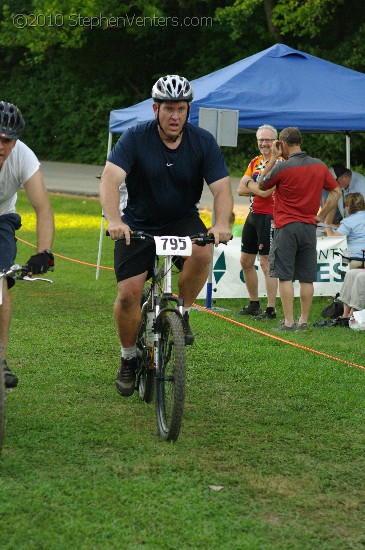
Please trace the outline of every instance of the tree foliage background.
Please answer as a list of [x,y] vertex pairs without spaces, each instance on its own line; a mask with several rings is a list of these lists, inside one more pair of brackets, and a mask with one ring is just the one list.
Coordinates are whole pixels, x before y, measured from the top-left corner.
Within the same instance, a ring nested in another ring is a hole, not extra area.
[[[27,122],[24,139],[41,159],[98,164],[105,163],[109,115],[110,110],[129,106],[148,97],[155,79],[164,74],[182,74],[192,80],[267,48],[276,43],[281,43],[355,70],[365,73],[365,13],[362,0],[249,0],[237,0],[233,2],[222,0],[147,0],[130,3],[112,0],[26,0],[6,0],[0,9],[0,74],[1,98],[19,105]],[[307,135],[304,141],[306,150],[328,162],[344,161],[344,137],[335,135]],[[238,175],[253,155],[252,136],[240,135],[238,149],[225,148],[224,152],[231,170]],[[365,166],[365,134],[354,134],[351,143],[351,164],[357,167]]]

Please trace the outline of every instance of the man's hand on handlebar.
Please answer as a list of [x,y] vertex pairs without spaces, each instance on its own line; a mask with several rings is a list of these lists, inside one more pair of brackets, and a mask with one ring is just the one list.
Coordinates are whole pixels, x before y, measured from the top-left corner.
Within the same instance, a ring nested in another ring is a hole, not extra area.
[[232,237],[232,232],[230,227],[228,226],[221,226],[215,225],[207,231],[209,232],[209,233],[214,235],[215,241],[215,246],[218,246],[220,242],[221,243],[227,243]]
[[108,222],[108,233],[110,237],[114,240],[125,238],[125,241],[128,246],[130,243],[130,236],[131,232],[130,227],[126,224],[122,222],[124,221],[118,220],[120,221],[114,223],[112,222]]

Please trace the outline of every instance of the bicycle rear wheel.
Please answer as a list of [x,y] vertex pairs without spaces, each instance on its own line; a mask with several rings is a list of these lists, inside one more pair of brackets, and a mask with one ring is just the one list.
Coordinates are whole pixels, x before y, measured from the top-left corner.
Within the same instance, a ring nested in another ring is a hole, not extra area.
[[159,356],[156,380],[156,415],[159,434],[162,439],[175,441],[178,437],[180,432],[182,422],[185,397],[185,374],[186,366],[185,339],[182,322],[179,316],[174,313],[169,313],[162,318],[159,348]]
[[[153,363],[153,349],[148,345],[147,332],[147,309],[145,308],[142,313],[142,320],[137,339],[137,351],[139,359],[139,365],[137,377],[137,386],[139,398],[148,403],[153,400],[155,371]],[[141,298],[141,306],[147,301],[149,293],[147,289],[143,291]]]
[[1,452],[4,435],[5,421],[5,380],[4,369],[2,361],[0,361],[0,450]]

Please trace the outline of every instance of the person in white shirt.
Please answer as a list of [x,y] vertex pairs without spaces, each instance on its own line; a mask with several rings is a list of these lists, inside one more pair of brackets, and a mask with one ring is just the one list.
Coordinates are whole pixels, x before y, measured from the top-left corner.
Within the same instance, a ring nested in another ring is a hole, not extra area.
[[[360,173],[350,170],[340,163],[337,163],[332,165],[329,169],[341,188],[342,195],[339,199],[337,207],[331,210],[327,216],[325,221],[327,224],[340,223],[341,220],[347,216],[345,206],[345,197],[351,193],[361,193],[365,201],[365,177]],[[322,199],[326,200],[326,195],[323,195]]]
[[[21,218],[16,211],[17,193],[20,188],[24,188],[28,198],[36,213],[37,225],[37,252],[29,258],[27,265],[30,274],[37,274],[44,273],[54,267],[54,258],[51,250],[54,234],[54,218],[47,191],[39,168],[40,164],[36,156],[30,148],[19,139],[25,124],[23,117],[19,109],[12,103],[0,101],[0,271],[7,271],[15,262],[17,249],[16,244],[15,231],[21,227]],[[0,353],[0,368],[4,368],[5,376],[5,386],[9,389],[16,387],[19,379],[11,372],[6,360],[6,355],[11,319],[11,305],[9,291],[16,281],[12,278],[2,279],[2,299],[0,305],[0,344],[2,348],[2,356]]]
[[359,260],[351,260],[349,266],[352,269],[363,267],[364,262],[360,259],[365,257],[365,201],[363,195],[360,193],[350,193],[345,198],[345,205],[347,217],[343,218],[338,228],[326,227],[325,231],[328,236],[347,236],[347,244],[351,257],[359,259]]

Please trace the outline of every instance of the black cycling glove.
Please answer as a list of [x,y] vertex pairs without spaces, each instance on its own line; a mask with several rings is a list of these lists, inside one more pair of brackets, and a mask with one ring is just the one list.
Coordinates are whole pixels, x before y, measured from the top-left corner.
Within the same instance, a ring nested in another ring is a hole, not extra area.
[[35,275],[45,273],[50,270],[50,271],[54,271],[54,257],[50,250],[45,250],[42,252],[34,255],[30,257],[26,264],[29,272]]

